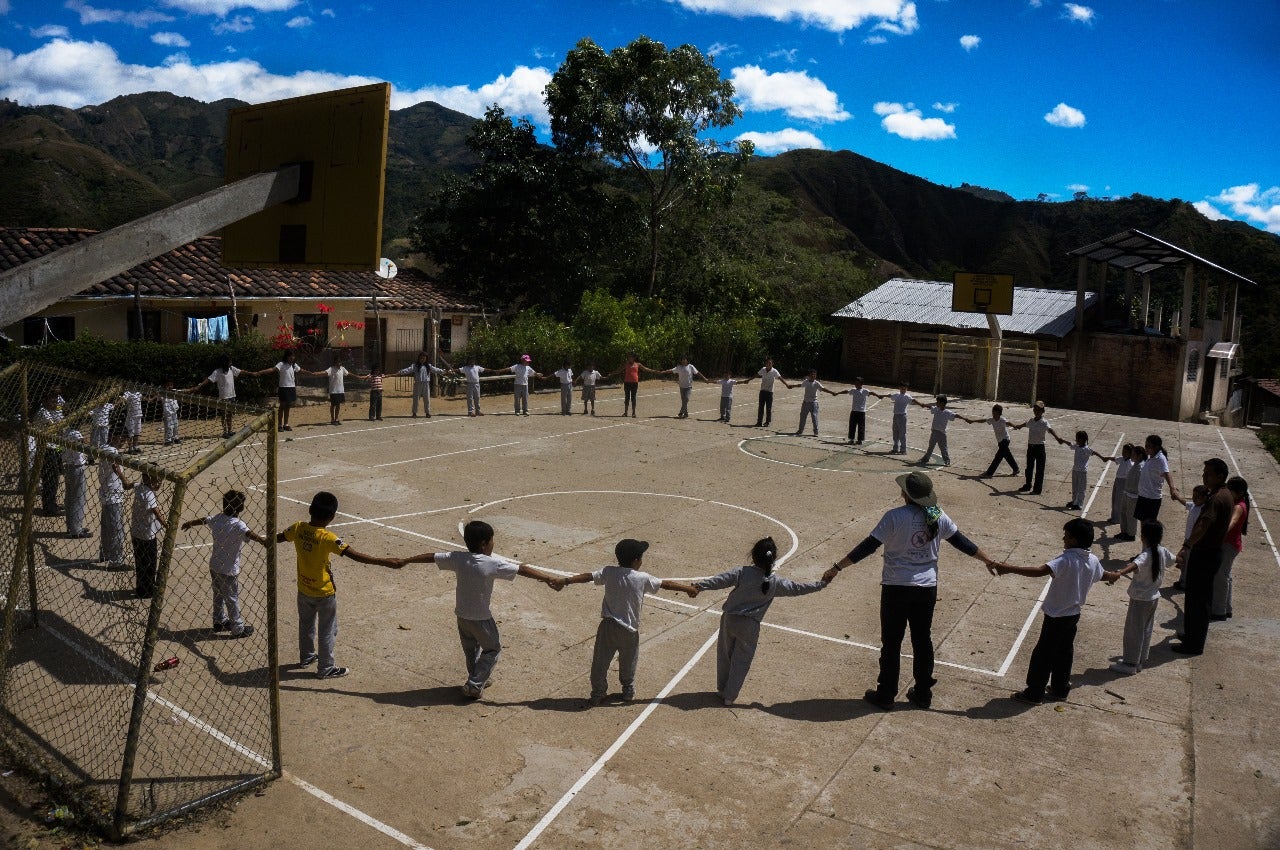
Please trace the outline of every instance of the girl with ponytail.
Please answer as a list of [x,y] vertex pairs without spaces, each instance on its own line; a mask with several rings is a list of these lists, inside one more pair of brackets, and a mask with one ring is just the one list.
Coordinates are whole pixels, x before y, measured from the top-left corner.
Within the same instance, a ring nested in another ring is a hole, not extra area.
[[1234,506],[1222,550],[1222,563],[1214,578],[1210,620],[1217,621],[1230,619],[1232,615],[1232,569],[1235,558],[1243,551],[1243,536],[1248,533],[1250,499],[1247,481],[1238,476],[1227,479],[1226,486]]
[[1112,585],[1122,576],[1133,574],[1133,579],[1128,590],[1129,602],[1123,637],[1123,658],[1110,666],[1112,671],[1128,675],[1138,672],[1147,661],[1155,617],[1160,597],[1161,583],[1168,568],[1175,562],[1175,555],[1161,545],[1164,528],[1158,521],[1148,520],[1141,524],[1142,552],[1119,570],[1104,572],[1103,579]]
[[757,647],[761,623],[773,600],[780,596],[798,596],[815,592],[827,586],[827,581],[795,582],[773,574],[777,556],[777,544],[770,536],[756,542],[751,551],[752,565],[738,567],[694,583],[698,591],[733,588],[723,604],[717,651],[717,692],[727,707],[734,704],[748,673]]

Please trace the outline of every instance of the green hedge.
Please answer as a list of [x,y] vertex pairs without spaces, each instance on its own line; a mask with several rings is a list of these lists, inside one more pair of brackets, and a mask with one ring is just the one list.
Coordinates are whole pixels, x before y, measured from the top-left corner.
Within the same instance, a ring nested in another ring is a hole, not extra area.
[[[114,342],[84,334],[72,341],[53,343],[39,347],[8,349],[7,362],[22,359],[103,377],[116,377],[129,381],[163,386],[170,379],[179,388],[196,386],[214,370],[223,355],[229,354],[235,366],[248,371],[254,371],[274,365],[279,359],[280,352],[272,350],[263,336],[253,334],[227,343],[209,344],[164,344],[152,342]],[[259,403],[275,394],[276,378],[269,376],[237,380],[237,399],[249,403]]]

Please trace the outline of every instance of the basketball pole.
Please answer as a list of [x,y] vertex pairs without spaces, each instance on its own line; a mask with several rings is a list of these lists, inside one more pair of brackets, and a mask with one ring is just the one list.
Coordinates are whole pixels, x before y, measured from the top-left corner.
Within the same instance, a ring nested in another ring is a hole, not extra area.
[[991,331],[993,343],[989,350],[988,359],[987,382],[987,395],[993,401],[998,400],[998,392],[1002,351],[1002,331],[996,314],[989,312],[985,314]]

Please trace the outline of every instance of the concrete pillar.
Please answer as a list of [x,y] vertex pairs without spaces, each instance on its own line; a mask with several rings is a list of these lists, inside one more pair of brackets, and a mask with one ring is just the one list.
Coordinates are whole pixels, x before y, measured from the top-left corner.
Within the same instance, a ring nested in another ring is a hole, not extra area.
[[1240,338],[1240,320],[1238,309],[1239,281],[1232,281],[1229,296],[1223,300],[1229,304],[1229,310],[1228,314],[1230,327],[1229,336],[1224,323],[1224,339],[1234,342],[1238,342]]
[[1133,300],[1133,273],[1132,269],[1125,269],[1124,274],[1123,315],[1126,328],[1131,328],[1133,324],[1132,314]]
[[[1144,329],[1149,326],[1148,322],[1150,313],[1150,296],[1151,284],[1149,275],[1143,275],[1140,314],[1141,323],[1140,327]],[[1159,324],[1158,318],[1155,326],[1158,330]]]
[[1183,339],[1189,339],[1193,304],[1193,289],[1195,278],[1193,267],[1189,262],[1184,270],[1183,293],[1180,328]]
[[1199,295],[1198,320],[1198,325],[1204,329],[1208,313],[1207,309],[1208,305],[1208,275],[1206,274],[1200,278]]
[[1163,325],[1163,304],[1157,306],[1154,321],[1152,326],[1158,331],[1162,331]]
[[1099,321],[1105,321],[1107,315],[1106,292],[1107,279],[1109,268],[1109,264],[1101,261],[1098,265]]

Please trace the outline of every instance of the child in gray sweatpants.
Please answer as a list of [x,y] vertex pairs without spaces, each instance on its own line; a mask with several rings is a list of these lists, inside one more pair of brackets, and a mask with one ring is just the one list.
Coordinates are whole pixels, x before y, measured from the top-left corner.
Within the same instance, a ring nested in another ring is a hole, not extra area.
[[435,563],[440,570],[454,572],[457,578],[455,608],[458,631],[467,669],[467,679],[460,689],[466,699],[478,699],[488,685],[502,648],[497,626],[490,609],[494,579],[510,581],[519,575],[540,580],[557,591],[564,587],[559,578],[523,563],[518,564],[492,556],[494,529],[484,521],[470,521],[462,529],[467,552],[425,553],[404,559],[402,563]]
[[828,586],[826,581],[800,583],[772,575],[777,553],[776,543],[770,536],[756,542],[751,553],[752,565],[738,567],[715,576],[700,580],[693,585],[700,591],[733,587],[723,606],[717,649],[717,691],[727,707],[735,703],[749,670],[756,650],[762,619],[775,598],[781,596],[800,596],[818,591]]
[[607,675],[613,656],[618,655],[623,700],[632,700],[635,695],[634,681],[638,662],[639,635],[638,630],[644,595],[662,589],[680,590],[693,597],[699,592],[695,586],[682,582],[660,579],[640,570],[643,556],[649,543],[625,538],[614,547],[618,565],[557,580],[552,586],[560,589],[566,585],[592,582],[605,587],[591,670],[591,705],[600,705],[606,697],[608,688]]

